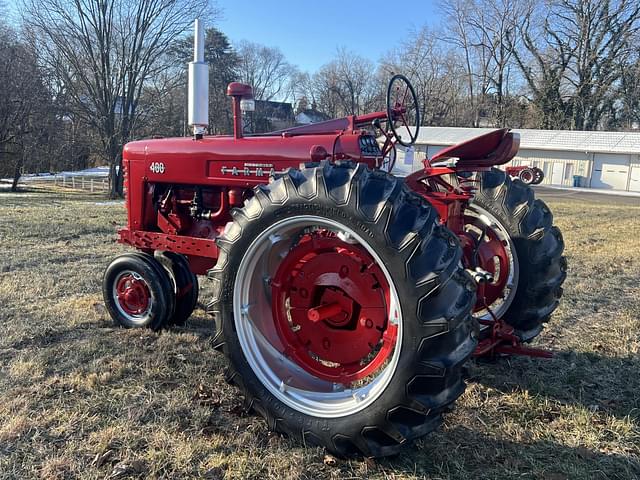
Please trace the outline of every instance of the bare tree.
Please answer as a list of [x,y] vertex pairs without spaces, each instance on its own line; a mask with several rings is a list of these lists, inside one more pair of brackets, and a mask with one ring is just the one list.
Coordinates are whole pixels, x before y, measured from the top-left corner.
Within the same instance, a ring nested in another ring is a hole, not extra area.
[[[510,93],[509,88],[509,76],[510,70],[514,63],[514,53],[520,45],[519,39],[515,33],[517,26],[528,10],[528,0],[475,0],[473,4],[473,10],[468,17],[468,24],[473,35],[473,46],[480,59],[481,71],[480,80],[486,94],[492,95],[495,99],[495,124],[502,127],[506,125],[507,101]],[[487,107],[485,98],[485,108]]]
[[389,73],[402,73],[408,76],[415,88],[420,104],[422,125],[449,125],[453,126],[465,123],[460,106],[466,102],[465,87],[465,70],[461,67],[460,58],[440,40],[441,36],[426,26],[414,32],[397,48],[388,53],[382,61],[382,69]]
[[339,49],[335,59],[321,67],[311,78],[308,87],[309,92],[305,95],[324,113],[332,117],[360,114],[370,110],[381,108],[384,96],[376,75],[376,69],[373,63],[366,59],[344,49]]
[[520,34],[529,56],[518,53],[516,57],[534,97],[533,101],[538,105],[541,116],[541,126],[548,128],[596,129],[601,127],[604,115],[615,101],[612,96],[622,75],[622,69],[632,51],[631,39],[638,29],[640,16],[640,3],[634,0],[552,0],[541,5],[545,13],[532,9],[525,19]]
[[121,194],[119,176],[122,147],[131,137],[137,116],[139,100],[146,82],[167,67],[160,62],[173,41],[189,27],[193,19],[206,11],[207,0],[146,0],[142,2],[131,0],[26,0],[25,22],[33,31],[39,51],[43,52],[43,60],[55,73],[73,101],[78,115],[98,133],[102,146],[102,151],[110,166],[111,196]]
[[632,59],[622,65],[622,70],[619,90],[618,94],[620,102],[620,109],[613,112],[617,116],[611,126],[615,128],[621,128],[627,130],[640,127],[640,51],[636,51]]
[[457,47],[461,53],[468,91],[469,106],[473,116],[473,126],[478,126],[480,112],[478,105],[482,101],[487,89],[486,73],[488,68],[485,52],[479,50],[482,55],[476,57],[477,52],[474,47],[473,33],[468,20],[475,10],[473,0],[457,0],[447,1],[441,0],[439,6],[446,20],[448,34],[445,39]]
[[237,69],[239,80],[252,86],[255,99],[262,100],[274,100],[284,93],[295,70],[286,60],[284,54],[278,49],[243,40],[236,47],[236,51],[239,58]]
[[33,145],[34,138],[40,138],[42,130],[51,113],[48,108],[51,104],[50,99],[37,64],[35,52],[17,38],[17,34],[7,27],[0,25],[0,63],[4,66],[0,71],[0,138],[0,171],[13,177],[12,190],[16,191],[23,167],[30,157],[26,153],[26,145]]
[[[526,13],[529,0],[455,0],[450,2],[441,2],[440,7],[445,15],[448,32],[444,39],[453,43],[459,50],[465,72],[470,107],[473,113],[473,125],[478,127],[480,114],[491,119],[495,125],[504,126],[506,122],[506,105],[509,94],[509,72],[513,62],[514,51],[520,45],[515,31],[522,17]],[[495,112],[490,112],[495,106]]]
[[340,98],[338,84],[338,75],[336,65],[332,62],[321,67],[311,78],[309,88],[311,92],[310,97],[315,99],[316,106],[322,112],[332,118],[340,117],[343,111]]

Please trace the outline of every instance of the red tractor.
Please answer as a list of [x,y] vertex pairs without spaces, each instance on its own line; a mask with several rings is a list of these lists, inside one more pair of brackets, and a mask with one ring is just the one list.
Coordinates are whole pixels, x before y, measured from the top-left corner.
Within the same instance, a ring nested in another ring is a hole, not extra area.
[[[214,347],[223,351],[229,362],[229,380],[240,388],[248,406],[265,418],[269,427],[342,456],[383,456],[392,454],[439,426],[442,415],[463,392],[462,367],[471,355],[520,354],[547,356],[546,352],[522,346],[537,335],[558,304],[566,274],[562,237],[547,206],[525,185],[493,167],[508,162],[517,152],[519,137],[505,128],[438,152],[420,171],[402,179],[391,174],[394,144],[410,145],[415,141],[420,123],[416,93],[406,78],[398,74],[389,81],[385,110],[259,135],[242,135],[242,109],[251,107],[251,87],[235,82],[226,91],[233,98],[234,136],[204,136],[196,105],[191,120],[196,127],[194,137],[135,141],[125,146],[123,159],[128,223],[119,233],[119,241],[138,250],[116,258],[104,272],[103,293],[109,313],[120,326],[159,329],[186,322],[198,298],[198,275],[206,275],[216,291],[207,308],[215,319]],[[192,101],[204,103],[196,79]]]
[[536,185],[541,183],[544,179],[544,172],[540,168],[533,166],[534,167],[526,166],[510,166],[505,168],[506,173],[513,178],[517,178],[521,180],[524,184],[529,185]]

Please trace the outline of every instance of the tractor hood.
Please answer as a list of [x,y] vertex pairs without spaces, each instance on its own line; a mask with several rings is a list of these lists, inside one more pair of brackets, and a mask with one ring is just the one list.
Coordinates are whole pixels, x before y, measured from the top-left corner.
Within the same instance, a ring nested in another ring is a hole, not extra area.
[[[243,137],[238,139],[230,136],[212,136],[197,140],[187,137],[141,140],[128,143],[124,149],[124,159],[132,161],[141,160],[153,162],[162,162],[174,165],[185,165],[203,161],[271,163],[275,164],[295,162],[295,166],[302,162],[319,161],[318,152],[324,149],[329,155],[338,153],[349,154],[351,142],[346,141],[350,135],[343,138],[336,134],[291,136],[285,135]],[[358,154],[357,148],[353,153]]]

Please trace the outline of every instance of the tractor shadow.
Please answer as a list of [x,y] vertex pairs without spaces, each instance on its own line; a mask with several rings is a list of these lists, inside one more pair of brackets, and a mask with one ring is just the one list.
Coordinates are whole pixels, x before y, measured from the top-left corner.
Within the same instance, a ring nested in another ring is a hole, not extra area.
[[524,439],[520,442],[502,439],[500,435],[488,435],[464,426],[453,426],[448,430],[431,435],[418,442],[415,447],[396,457],[381,460],[378,465],[388,473],[401,473],[421,478],[474,479],[506,479],[519,478],[541,480],[552,479],[563,480],[589,478],[596,479],[640,479],[640,461],[637,456],[597,451],[582,447],[572,447],[548,440],[530,440]]
[[171,329],[177,332],[187,332],[197,336],[201,341],[206,341],[215,335],[217,326],[216,322],[213,316],[208,314],[204,311],[204,307],[198,308],[190,317],[183,326],[173,326]]
[[567,351],[556,352],[553,359],[536,359],[525,357],[512,357],[486,361],[478,360],[470,362],[467,366],[467,382],[471,384],[476,383],[495,390],[503,394],[521,393],[526,391],[530,395],[539,396],[556,402],[561,405],[580,405],[592,412],[602,412],[621,418],[628,416],[637,422],[640,417],[640,374],[640,358],[631,356],[625,357],[609,357],[593,353],[579,353]]
[[[403,455],[380,461],[379,465],[389,473],[398,472],[420,478],[477,479],[509,479],[513,478],[566,480],[587,478],[604,479],[640,479],[640,443],[629,444],[629,437],[640,438],[640,359],[635,357],[609,357],[592,353],[559,352],[550,360],[519,357],[470,361],[466,367],[468,389],[473,399],[470,404],[463,399],[451,415],[445,416],[445,427],[420,440]],[[607,417],[630,422],[633,430],[625,443],[616,446],[615,433],[609,429]],[[584,421],[591,422],[588,428],[599,432],[602,449],[596,448],[582,438],[568,439],[571,431],[579,435]]]

